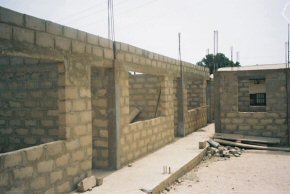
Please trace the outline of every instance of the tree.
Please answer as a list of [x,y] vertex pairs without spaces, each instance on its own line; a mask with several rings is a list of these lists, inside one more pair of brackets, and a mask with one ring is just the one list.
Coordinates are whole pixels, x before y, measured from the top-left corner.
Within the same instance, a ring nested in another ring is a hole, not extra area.
[[216,71],[218,68],[225,67],[235,67],[240,66],[239,62],[234,62],[229,59],[222,53],[217,53],[216,55],[210,54],[206,55],[202,60],[197,63],[197,65],[205,67],[208,67],[210,70],[210,74],[212,74],[215,68]]

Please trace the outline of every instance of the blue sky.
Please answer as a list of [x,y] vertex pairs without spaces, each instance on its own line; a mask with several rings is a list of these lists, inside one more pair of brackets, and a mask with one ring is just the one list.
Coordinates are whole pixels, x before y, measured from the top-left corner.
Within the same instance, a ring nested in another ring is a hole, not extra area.
[[[281,15],[284,9],[286,18],[290,18],[290,0],[137,0],[114,0],[115,8],[115,26],[116,40],[136,46],[174,58],[178,58],[178,32],[181,32],[182,40],[182,59],[189,62],[195,63],[203,58],[208,48],[213,53],[213,30],[219,30],[219,52],[223,52],[230,58],[230,47],[233,46],[234,50],[234,62],[236,59],[236,52],[239,51],[239,57],[241,65],[247,65],[281,63],[285,63],[285,41],[287,41],[287,20]],[[88,32],[105,37],[107,37],[107,0],[0,0],[0,6],[69,26]]]

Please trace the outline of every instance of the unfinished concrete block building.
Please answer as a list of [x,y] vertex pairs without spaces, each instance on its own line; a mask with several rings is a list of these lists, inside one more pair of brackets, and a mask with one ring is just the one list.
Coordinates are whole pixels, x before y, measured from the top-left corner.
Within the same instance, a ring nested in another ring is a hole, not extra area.
[[289,144],[290,116],[290,69],[286,68],[285,64],[278,64],[276,65],[267,65],[231,68],[220,68],[215,74],[215,122],[216,132],[221,133],[233,133],[245,135],[279,138],[282,145]]
[[[183,62],[181,70],[179,61],[123,43],[116,43],[116,58],[115,58],[110,40],[54,23],[12,11],[4,8],[0,8],[0,193],[65,193],[73,190],[78,182],[85,177],[91,174],[92,169],[117,169],[173,141],[175,136],[183,136],[207,124],[206,86],[209,75],[209,70]],[[129,115],[136,109],[141,110],[138,116],[132,120]]]

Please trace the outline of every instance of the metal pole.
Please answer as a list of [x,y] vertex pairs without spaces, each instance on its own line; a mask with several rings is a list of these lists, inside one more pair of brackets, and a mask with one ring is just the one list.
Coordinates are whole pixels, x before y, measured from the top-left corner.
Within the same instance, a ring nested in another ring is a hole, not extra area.
[[231,61],[233,61],[233,46],[230,47],[231,55]]
[[217,38],[216,36],[217,45],[216,47],[217,47],[216,51],[217,49],[216,53],[218,54],[218,31],[217,29],[216,34]]
[[288,60],[287,68],[289,68],[290,67],[289,64],[289,52],[290,52],[289,48],[289,44],[290,34],[289,36],[290,32],[290,29],[289,31],[290,25],[289,23],[288,26],[288,58],[287,62]]
[[181,35],[182,34],[178,33],[178,39],[179,49],[179,53],[180,71],[180,79],[178,83],[179,87],[178,88],[178,108],[178,122],[177,135],[183,137],[185,136],[185,126],[184,113],[185,109],[184,104],[184,91],[183,68],[181,54]]
[[287,66],[285,70],[286,74],[286,94],[287,100],[286,98],[287,102],[287,112],[286,110],[287,115],[287,119],[288,135],[288,143],[290,146],[290,120],[289,116],[290,104],[290,100],[288,94],[289,96],[289,90],[290,88],[288,78],[289,80],[289,66],[290,68],[289,59],[289,51],[290,53],[289,47],[290,29],[290,25],[288,22],[288,41],[287,43],[288,49]]
[[[214,49],[213,56],[215,60],[216,50],[216,32],[214,29]],[[214,65],[213,70],[214,73],[216,68],[215,65],[215,61],[213,61]]]
[[285,45],[285,68],[289,67],[288,66],[288,43],[286,40]]

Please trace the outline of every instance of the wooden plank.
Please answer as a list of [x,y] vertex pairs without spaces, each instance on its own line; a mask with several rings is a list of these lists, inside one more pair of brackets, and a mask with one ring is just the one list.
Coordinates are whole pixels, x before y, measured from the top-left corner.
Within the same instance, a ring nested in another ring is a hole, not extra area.
[[256,149],[263,150],[279,151],[283,151],[290,152],[290,148],[288,147],[274,147],[262,146],[246,144],[242,143],[238,143],[230,141],[218,139],[214,139],[214,141],[219,143],[223,145],[236,146],[242,148]]
[[130,124],[133,120],[134,121],[135,118],[140,114],[141,110],[137,109],[139,108],[133,107],[131,112],[130,115]]
[[280,143],[280,139],[278,138],[260,137],[255,136],[251,136],[236,134],[217,133],[216,134],[215,132],[214,138],[222,139],[227,140],[232,140],[244,142],[254,142],[258,143],[273,144],[278,144]]

